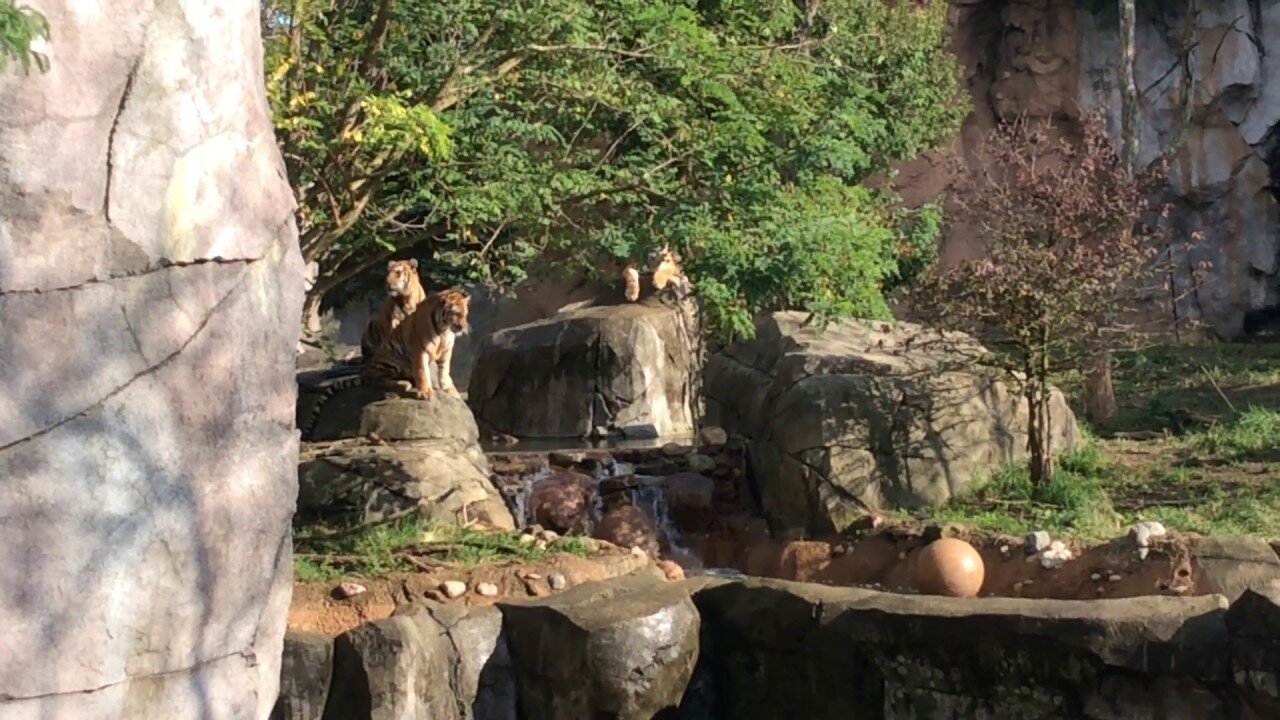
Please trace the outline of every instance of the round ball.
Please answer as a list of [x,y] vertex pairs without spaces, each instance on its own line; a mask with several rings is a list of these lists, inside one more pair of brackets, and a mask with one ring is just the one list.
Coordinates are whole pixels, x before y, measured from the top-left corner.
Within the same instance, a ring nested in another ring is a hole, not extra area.
[[967,542],[953,538],[942,538],[931,543],[919,553],[916,568],[916,589],[923,594],[968,598],[977,596],[983,584],[985,573],[984,563],[978,552]]

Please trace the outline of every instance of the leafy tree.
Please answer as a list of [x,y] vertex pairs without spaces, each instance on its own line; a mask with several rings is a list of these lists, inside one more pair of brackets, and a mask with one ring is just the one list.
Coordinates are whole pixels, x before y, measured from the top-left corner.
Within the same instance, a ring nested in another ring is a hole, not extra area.
[[32,65],[42,72],[48,71],[48,60],[43,54],[33,51],[30,46],[38,38],[47,40],[49,36],[49,25],[43,15],[28,6],[17,6],[13,0],[0,0],[0,73],[6,72],[11,62],[16,62],[24,73],[29,73]]
[[1034,483],[1043,483],[1052,476],[1050,376],[1058,372],[1091,368],[1101,353],[1141,341],[1142,334],[1135,325],[1120,325],[1170,276],[1159,256],[1159,226],[1150,222],[1164,212],[1149,200],[1162,185],[1163,162],[1135,176],[1109,142],[1103,116],[1096,111],[1083,119],[1078,133],[1069,133],[1059,142],[1049,142],[1050,128],[1021,119],[995,129],[987,144],[984,161],[964,175],[957,190],[963,213],[981,224],[987,243],[985,256],[948,269],[933,269],[913,289],[913,306],[943,327],[976,333],[994,351],[969,359],[1001,369],[1020,385],[1028,403],[1030,474]]
[[323,296],[399,249],[415,246],[432,254],[430,283],[468,278],[511,284],[534,272],[611,272],[615,262],[642,258],[654,247],[668,242],[683,255],[713,328],[723,336],[749,332],[756,311],[800,307],[824,317],[886,314],[882,293],[926,265],[940,223],[933,208],[908,213],[889,192],[869,190],[858,183],[927,148],[955,129],[965,112],[955,64],[945,47],[945,2],[694,0],[267,0],[263,5],[269,92],[287,165],[298,194],[303,254],[321,270],[307,307],[314,316]]

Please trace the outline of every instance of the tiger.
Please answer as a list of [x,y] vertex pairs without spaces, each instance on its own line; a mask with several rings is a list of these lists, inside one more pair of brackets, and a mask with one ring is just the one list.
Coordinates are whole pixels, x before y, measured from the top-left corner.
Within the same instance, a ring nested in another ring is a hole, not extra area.
[[[690,288],[690,283],[681,266],[681,258],[665,243],[662,247],[652,253],[649,258],[649,268],[652,274],[651,282],[654,290],[661,292],[669,288],[678,297],[686,295]],[[640,273],[633,262],[627,264],[622,273],[625,287],[624,294],[629,303],[638,301],[641,293]]]
[[468,318],[469,296],[453,288],[436,293],[428,293],[425,300],[406,318],[394,328],[384,342],[374,353],[361,376],[363,385],[402,386],[409,380],[420,399],[431,399],[435,391],[431,384],[428,365],[433,360],[438,368],[440,390],[446,394],[456,397],[459,393],[451,378],[451,358],[457,336],[467,333],[469,327]]
[[368,322],[361,339],[361,360],[366,364],[371,361],[376,351],[401,322],[411,314],[425,298],[427,294],[418,274],[418,261],[413,258],[408,260],[393,260],[388,262],[385,283],[386,290],[388,295],[378,315]]
[[469,297],[458,290],[446,290],[439,293],[427,293],[426,298],[409,317],[400,322],[358,375],[350,375],[322,382],[322,390],[312,403],[305,417],[299,416],[298,425],[304,441],[310,439],[325,406],[338,392],[361,386],[403,389],[416,389],[418,398],[429,399],[434,394],[429,381],[428,359],[436,362],[442,391],[456,398],[459,394],[451,379],[451,360],[456,336],[469,331],[468,315]]

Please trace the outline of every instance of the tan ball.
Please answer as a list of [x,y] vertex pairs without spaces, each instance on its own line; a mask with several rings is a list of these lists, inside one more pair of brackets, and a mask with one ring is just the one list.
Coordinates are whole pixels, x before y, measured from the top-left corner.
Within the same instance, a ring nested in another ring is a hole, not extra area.
[[916,589],[923,594],[968,598],[977,596],[983,584],[985,573],[984,563],[978,552],[967,542],[953,538],[942,538],[931,543],[919,553],[916,566]]

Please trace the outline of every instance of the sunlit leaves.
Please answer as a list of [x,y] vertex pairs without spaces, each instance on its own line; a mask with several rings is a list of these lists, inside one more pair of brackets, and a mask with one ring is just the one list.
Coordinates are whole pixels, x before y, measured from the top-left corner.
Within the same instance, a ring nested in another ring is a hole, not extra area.
[[44,16],[29,6],[17,6],[13,0],[0,0],[0,73],[7,72],[10,62],[16,62],[24,73],[29,73],[33,65],[41,72],[47,72],[49,68],[48,57],[32,49],[33,43],[39,39],[48,40],[50,32],[49,24]]

